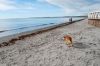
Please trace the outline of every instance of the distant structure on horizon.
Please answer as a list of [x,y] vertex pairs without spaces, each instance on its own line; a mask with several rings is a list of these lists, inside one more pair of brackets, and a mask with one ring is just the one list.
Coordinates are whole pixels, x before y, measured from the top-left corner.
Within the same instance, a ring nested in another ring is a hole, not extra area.
[[100,19],[100,11],[96,11],[98,12],[92,12],[88,14],[88,19]]
[[94,11],[96,12],[92,12],[88,14],[88,24],[94,25],[95,26],[100,27],[100,11]]

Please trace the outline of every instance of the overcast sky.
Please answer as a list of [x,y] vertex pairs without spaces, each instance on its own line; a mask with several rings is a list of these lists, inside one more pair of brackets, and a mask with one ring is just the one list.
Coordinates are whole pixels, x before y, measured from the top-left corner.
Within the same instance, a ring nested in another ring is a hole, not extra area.
[[99,9],[100,5],[100,0],[0,0],[0,19],[5,18],[17,18],[32,17],[42,17],[46,16],[44,17],[48,16],[46,17],[51,16],[65,16],[80,15],[84,15],[91,11],[96,11],[98,10],[99,12],[100,7]]

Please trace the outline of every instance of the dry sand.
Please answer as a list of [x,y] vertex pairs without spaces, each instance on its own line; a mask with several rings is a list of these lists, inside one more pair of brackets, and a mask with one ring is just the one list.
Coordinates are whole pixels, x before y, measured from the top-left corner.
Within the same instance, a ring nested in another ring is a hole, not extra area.
[[[22,40],[16,41],[17,42],[13,45],[0,48],[0,66],[100,66],[100,28],[95,27],[87,24],[87,19],[85,20],[71,24],[66,26],[60,27],[44,33],[38,34],[34,36],[28,37]],[[66,44],[65,44],[63,40],[63,36],[65,35],[68,34],[72,35],[73,39],[73,41],[74,47],[68,48]]]

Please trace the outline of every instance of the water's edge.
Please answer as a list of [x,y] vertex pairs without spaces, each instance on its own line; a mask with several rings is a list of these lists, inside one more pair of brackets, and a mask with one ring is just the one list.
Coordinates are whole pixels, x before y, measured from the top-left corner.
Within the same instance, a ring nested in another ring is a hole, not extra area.
[[25,32],[20,33],[7,36],[1,37],[0,38],[0,47],[8,46],[12,44],[14,44],[15,41],[24,39],[24,38],[34,35],[48,31],[53,29],[67,25],[77,22],[81,21],[82,20],[83,20],[85,19],[81,19],[79,20],[78,20],[71,22],[67,22],[60,24],[58,24],[46,27],[38,29]]

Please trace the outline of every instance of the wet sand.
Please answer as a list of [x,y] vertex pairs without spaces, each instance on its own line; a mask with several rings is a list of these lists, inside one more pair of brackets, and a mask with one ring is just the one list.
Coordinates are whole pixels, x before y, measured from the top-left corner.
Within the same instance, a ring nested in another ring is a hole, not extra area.
[[[56,28],[52,30],[46,32],[40,33],[36,35],[30,36],[21,40],[16,41],[13,45],[7,46],[0,48],[0,66],[100,66],[100,34],[100,28],[89,25],[88,24],[87,19],[85,20],[81,20],[83,21],[78,22],[68,25],[61,27]],[[74,46],[70,48],[66,45],[63,39],[63,36],[67,34],[70,34],[73,38],[73,42]]]

